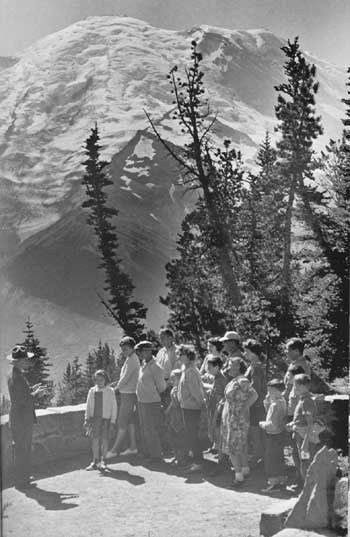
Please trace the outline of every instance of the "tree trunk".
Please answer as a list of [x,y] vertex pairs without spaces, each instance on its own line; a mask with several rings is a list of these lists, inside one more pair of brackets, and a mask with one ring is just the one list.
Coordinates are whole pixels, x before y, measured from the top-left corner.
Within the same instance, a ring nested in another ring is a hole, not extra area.
[[292,222],[293,208],[295,196],[296,184],[296,180],[293,176],[290,186],[287,206],[284,233],[283,260],[282,279],[283,277],[283,293],[286,299],[289,298],[291,286],[291,259],[292,257],[291,252]]

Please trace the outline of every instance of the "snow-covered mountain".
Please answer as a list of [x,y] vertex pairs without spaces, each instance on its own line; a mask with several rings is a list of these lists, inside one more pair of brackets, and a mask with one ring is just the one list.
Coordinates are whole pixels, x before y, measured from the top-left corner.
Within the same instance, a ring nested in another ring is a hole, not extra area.
[[[110,191],[111,201],[121,212],[117,222],[126,269],[132,274],[137,287],[137,298],[144,300],[150,310],[150,325],[159,326],[166,318],[166,313],[159,305],[159,295],[164,293],[165,262],[174,254],[176,234],[185,211],[193,200],[176,185],[178,172],[148,127],[144,109],[149,111],[164,135],[176,146],[184,141],[169,116],[173,107],[167,74],[173,65],[183,66],[188,62],[191,40],[197,39],[204,58],[205,81],[212,110],[218,113],[216,135],[218,139],[229,138],[240,148],[248,164],[252,162],[266,129],[274,130],[273,108],[276,98],[273,86],[283,80],[282,68],[284,57],[280,49],[284,42],[270,32],[263,30],[241,31],[202,26],[183,31],[172,31],[155,28],[141,21],[125,17],[92,17],[45,38],[21,54],[19,58],[0,59],[0,209],[1,229],[0,254],[3,286],[1,298],[3,315],[1,352],[11,345],[26,316],[32,313],[45,344],[54,346],[54,355],[67,357],[72,352],[53,338],[48,325],[53,320],[58,332],[68,327],[60,316],[78,319],[85,329],[77,331],[77,347],[91,341],[92,323],[101,323],[113,338],[115,331],[99,305],[96,293],[101,287],[93,238],[80,207],[85,195],[81,184],[83,152],[82,145],[95,121],[99,124],[104,158],[110,160],[114,184]],[[327,138],[339,135],[343,108],[340,101],[344,94],[345,74],[335,66],[311,58],[317,65],[320,84],[318,110],[322,116]],[[26,307],[21,307],[20,295]]]

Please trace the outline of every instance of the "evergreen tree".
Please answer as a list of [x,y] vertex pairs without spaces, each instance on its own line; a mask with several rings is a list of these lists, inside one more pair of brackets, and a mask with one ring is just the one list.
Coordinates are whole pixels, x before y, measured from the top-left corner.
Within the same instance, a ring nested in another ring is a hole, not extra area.
[[293,209],[298,193],[306,205],[308,199],[305,184],[305,178],[313,182],[313,142],[322,131],[320,119],[315,113],[315,96],[318,90],[318,84],[315,79],[316,66],[308,64],[300,49],[298,37],[293,42],[289,41],[287,46],[281,47],[287,58],[284,67],[284,72],[286,76],[286,82],[274,87],[279,93],[275,110],[278,123],[276,130],[281,133],[281,137],[277,144],[277,157],[281,174],[284,178],[286,183],[286,196],[287,200],[285,220],[284,243],[283,276],[283,292],[287,315],[290,307],[290,299],[292,291],[292,275],[291,271],[292,259],[292,231]]
[[40,341],[35,335],[33,325],[29,317],[25,323],[25,328],[24,333],[26,337],[23,343],[28,352],[34,353],[34,356],[30,363],[29,369],[26,373],[26,377],[30,385],[32,386],[39,383],[45,385],[46,390],[45,393],[36,396],[35,401],[37,408],[46,408],[50,403],[54,396],[54,388],[53,381],[49,380],[50,373],[49,372],[49,368],[53,365],[50,364],[46,349],[40,346]]
[[192,189],[199,190],[208,219],[212,250],[226,293],[226,301],[235,306],[240,302],[240,293],[237,278],[239,268],[232,233],[223,220],[221,192],[225,190],[225,186],[234,172],[237,155],[235,151],[229,147],[229,142],[225,141],[225,146],[223,151],[213,146],[210,136],[216,117],[210,119],[210,111],[208,101],[204,96],[203,75],[201,68],[202,55],[198,50],[197,42],[192,40],[191,51],[191,66],[185,70],[184,80],[177,75],[177,65],[173,68],[168,76],[174,97],[175,110],[172,117],[179,122],[183,133],[187,140],[185,147],[178,152],[160,135],[154,123],[148,113],[147,116],[154,131],[162,144],[179,165],[183,173],[181,183]]
[[88,355],[85,366],[84,371],[84,376],[87,388],[90,389],[94,384],[94,375],[96,371],[97,370],[95,357],[92,352],[89,352]]
[[224,301],[220,306],[216,298],[223,294],[221,280],[215,263],[210,258],[211,251],[204,239],[208,239],[206,215],[202,201],[199,200],[195,209],[185,217],[177,242],[177,257],[166,265],[168,295],[160,300],[169,308],[170,314],[168,324],[180,335],[193,340],[198,351],[202,352],[204,341],[202,340],[206,332],[221,333],[224,329],[223,320],[226,316],[224,312]]
[[114,351],[109,347],[108,343],[102,343],[100,339],[97,349],[94,349],[89,355],[94,362],[95,366],[95,371],[100,369],[104,369],[107,373],[110,381],[115,380],[116,370],[116,360]]
[[272,146],[271,141],[271,137],[268,129],[265,134],[265,137],[261,145],[260,145],[257,157],[257,163],[260,169],[260,175],[267,180],[266,182],[270,180],[275,171],[276,159],[276,149]]
[[59,406],[80,404],[86,401],[88,389],[84,376],[83,370],[78,357],[74,357],[72,364],[68,363],[66,370],[63,376],[62,383],[59,384],[58,404]]
[[86,189],[87,200],[83,202],[82,207],[89,210],[89,215],[87,221],[93,228],[97,239],[97,246],[100,256],[100,266],[103,270],[105,275],[105,285],[104,289],[108,296],[106,300],[101,297],[101,301],[109,313],[119,324],[126,334],[136,337],[143,329],[143,324],[146,314],[146,308],[140,303],[133,299],[134,287],[130,277],[122,268],[122,261],[118,255],[118,242],[115,226],[111,220],[119,214],[115,208],[108,207],[106,189],[113,182],[108,178],[106,170],[107,162],[100,161],[100,150],[98,129],[97,124],[86,141],[85,148],[87,159],[84,163],[86,171],[82,182]]

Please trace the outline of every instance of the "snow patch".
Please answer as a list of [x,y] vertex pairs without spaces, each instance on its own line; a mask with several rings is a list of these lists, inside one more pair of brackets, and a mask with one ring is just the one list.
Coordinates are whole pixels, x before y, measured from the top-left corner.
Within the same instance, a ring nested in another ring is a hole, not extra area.
[[155,221],[160,222],[160,220],[152,213],[150,213],[150,215]]
[[120,178],[126,185],[128,188],[132,180],[124,175],[123,175]]
[[174,184],[172,184],[169,190],[169,195],[173,203],[175,203],[175,201],[174,194],[176,189]]
[[154,188],[156,185],[153,183],[146,183],[146,184],[145,186],[150,189]]
[[143,197],[135,192],[132,192],[132,193],[135,197],[139,199],[143,199]]
[[139,141],[135,147],[134,152],[133,154],[137,156],[139,159],[149,158],[148,159],[152,160],[155,154],[155,151],[153,147],[153,143],[151,139],[143,137],[141,137]]

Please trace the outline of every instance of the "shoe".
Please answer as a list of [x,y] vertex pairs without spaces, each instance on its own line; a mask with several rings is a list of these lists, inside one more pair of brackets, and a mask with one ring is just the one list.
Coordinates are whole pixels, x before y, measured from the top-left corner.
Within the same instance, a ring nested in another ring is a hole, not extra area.
[[138,450],[136,449],[133,450],[129,448],[124,451],[120,453],[120,456],[134,456],[138,455]]
[[241,488],[244,484],[244,480],[239,479],[241,480],[234,479],[231,484],[231,488],[237,489]]
[[262,492],[266,493],[267,492],[279,491],[286,487],[284,487],[284,485],[277,483],[273,484],[269,484],[266,488],[262,489]]
[[118,457],[118,453],[112,452],[114,451],[107,451],[106,456],[105,454],[105,459],[112,459]]
[[108,469],[106,462],[103,460],[98,464],[98,468],[100,471],[104,471]]
[[186,473],[190,474],[195,473],[202,471],[203,468],[201,464],[199,464],[193,463],[186,471]]
[[206,454],[211,454],[216,455],[218,452],[218,450],[214,448],[210,448],[205,451],[203,452]]
[[248,467],[243,467],[242,470],[243,477],[245,477],[249,476],[250,472],[250,468]]
[[86,470],[89,471],[95,470],[98,469],[98,464],[97,466],[96,462],[91,462],[89,466],[86,467]]

